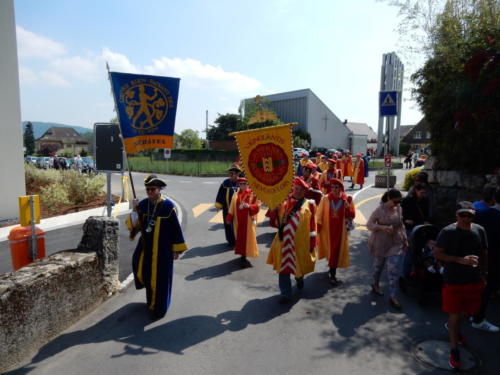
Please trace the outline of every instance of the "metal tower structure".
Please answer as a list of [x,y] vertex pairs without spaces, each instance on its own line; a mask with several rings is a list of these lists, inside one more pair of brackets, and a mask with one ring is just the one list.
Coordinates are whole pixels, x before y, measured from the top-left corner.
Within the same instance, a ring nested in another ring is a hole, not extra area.
[[[377,155],[381,156],[385,154],[393,153],[399,155],[400,132],[401,118],[402,97],[404,66],[398,57],[395,52],[383,54],[381,72],[381,80],[380,93],[395,91],[397,92],[397,99],[395,104],[397,107],[397,115],[383,115],[381,109],[379,114],[377,148]],[[380,109],[383,103],[379,103]]]

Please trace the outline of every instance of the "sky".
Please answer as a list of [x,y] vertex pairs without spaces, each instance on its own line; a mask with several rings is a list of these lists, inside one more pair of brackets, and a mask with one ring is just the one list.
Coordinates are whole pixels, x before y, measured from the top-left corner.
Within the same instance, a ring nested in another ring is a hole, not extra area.
[[[107,61],[112,71],[176,77],[181,78],[175,131],[179,133],[185,129],[195,129],[205,138],[206,109],[210,125],[218,114],[236,113],[241,99],[264,95],[309,88],[342,120],[366,123],[376,131],[378,124],[378,96],[382,55],[394,51],[398,54],[397,9],[377,0],[250,0],[186,0],[182,1],[164,0],[133,1],[127,0],[15,0],[22,120],[65,123],[90,128],[97,122],[108,122],[115,114],[106,68]],[[403,95],[402,124],[416,124],[423,116],[406,90]],[[405,89],[410,88],[410,81],[405,80]]]

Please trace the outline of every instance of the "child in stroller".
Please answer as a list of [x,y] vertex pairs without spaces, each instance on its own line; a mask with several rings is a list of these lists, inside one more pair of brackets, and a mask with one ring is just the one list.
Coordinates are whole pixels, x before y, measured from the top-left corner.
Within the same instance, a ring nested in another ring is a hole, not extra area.
[[432,296],[439,295],[442,284],[442,277],[443,267],[441,263],[433,257],[432,252],[435,245],[435,241],[439,232],[438,228],[432,225],[426,224],[417,226],[411,231],[410,240],[410,246],[412,265],[412,270],[410,274],[407,278],[401,277],[399,281],[399,285],[402,292],[406,293],[408,287],[412,287],[416,289],[419,303],[425,305]]

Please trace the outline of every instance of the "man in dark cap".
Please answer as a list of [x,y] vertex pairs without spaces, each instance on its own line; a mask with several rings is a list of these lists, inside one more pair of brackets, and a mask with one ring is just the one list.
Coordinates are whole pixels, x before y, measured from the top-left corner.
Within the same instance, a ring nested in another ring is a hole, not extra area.
[[460,354],[457,344],[463,340],[460,331],[460,324],[463,314],[474,316],[480,312],[482,292],[484,288],[483,278],[485,271],[487,241],[485,231],[483,227],[473,222],[475,211],[471,202],[462,201],[457,205],[456,216],[456,222],[443,228],[439,234],[433,252],[434,257],[444,263],[442,298],[442,309],[449,314],[448,322],[446,326],[449,332],[451,347],[449,362],[450,367],[456,370],[460,369]]
[[233,223],[227,223],[225,219],[228,213],[233,194],[238,191],[238,187],[237,180],[240,175],[242,171],[237,165],[233,165],[228,169],[229,177],[223,181],[219,188],[216,198],[215,202],[215,206],[218,210],[222,209],[223,213],[224,222],[225,236],[227,241],[230,246],[235,246],[235,240]]
[[171,300],[173,269],[173,261],[179,258],[180,254],[187,249],[174,205],[172,201],[161,195],[161,189],[165,187],[166,183],[155,175],[149,175],[144,182],[146,188],[147,198],[140,201],[134,198],[133,211],[127,221],[127,225],[130,231],[130,240],[134,239],[137,233],[141,233],[132,261],[136,289],[146,288],[147,306],[153,320],[160,319],[166,314]]

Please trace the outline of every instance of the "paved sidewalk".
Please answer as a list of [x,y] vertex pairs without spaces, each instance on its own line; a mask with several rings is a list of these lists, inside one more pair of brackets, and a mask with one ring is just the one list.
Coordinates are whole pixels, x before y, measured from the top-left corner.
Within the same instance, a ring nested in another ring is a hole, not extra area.
[[[45,346],[23,367],[8,374],[54,375],[83,374],[131,375],[144,374],[236,374],[240,375],[261,374],[378,374],[383,375],[443,374],[448,372],[421,365],[413,354],[420,341],[428,339],[448,340],[443,324],[446,318],[437,305],[419,307],[413,295],[402,296],[403,312],[399,313],[390,308],[385,297],[377,297],[371,294],[368,286],[370,263],[366,248],[367,232],[355,230],[351,239],[351,255],[353,264],[347,270],[338,270],[345,285],[333,289],[327,281],[325,262],[318,262],[315,273],[306,277],[304,290],[288,305],[278,304],[277,276],[265,262],[269,242],[274,232],[270,230],[259,235],[261,257],[251,260],[251,266],[242,267],[232,252],[223,246],[206,246],[206,237],[192,241],[192,253],[187,253],[176,264],[172,305],[165,318],[151,323],[146,310],[144,291],[127,288]],[[500,370],[497,353],[500,336],[477,331],[464,324],[464,333],[471,347],[483,361],[483,366],[473,374],[499,374]],[[497,299],[490,310],[491,316],[498,316],[500,307]]]
[[[38,225],[36,226],[47,232],[47,231],[84,223],[89,216],[107,216],[107,206],[96,208],[82,211],[59,216],[42,219]],[[112,207],[112,216],[116,215],[121,215],[129,212],[129,202],[123,202]],[[4,241],[8,239],[8,236],[11,229],[19,224],[9,226],[0,228],[0,241]]]

